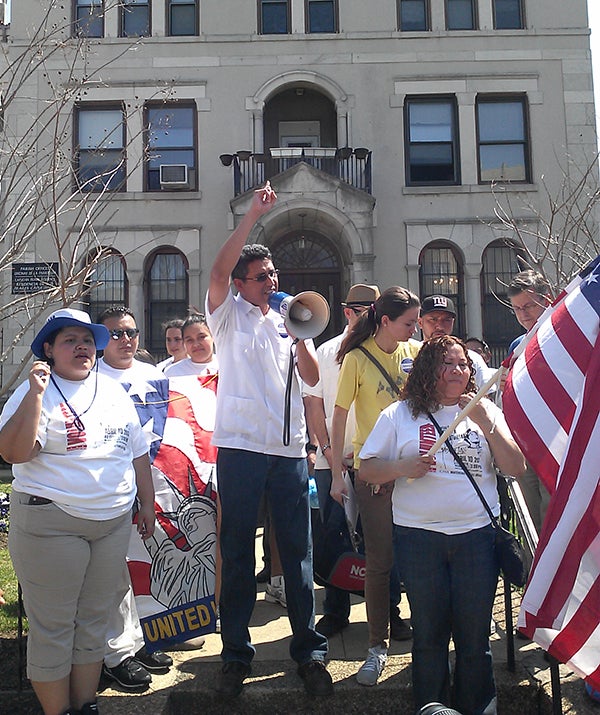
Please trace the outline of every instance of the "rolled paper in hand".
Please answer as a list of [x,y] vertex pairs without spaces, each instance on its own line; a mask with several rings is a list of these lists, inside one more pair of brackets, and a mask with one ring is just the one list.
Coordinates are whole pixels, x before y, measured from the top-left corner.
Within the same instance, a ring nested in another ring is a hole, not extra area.
[[[426,456],[432,456],[440,449],[443,444],[454,431],[456,427],[472,410],[477,404],[489,391],[495,382],[499,381],[505,367],[500,367],[484,385],[479,390],[472,399],[458,415],[427,452]],[[411,483],[416,480],[408,477],[407,483]]]

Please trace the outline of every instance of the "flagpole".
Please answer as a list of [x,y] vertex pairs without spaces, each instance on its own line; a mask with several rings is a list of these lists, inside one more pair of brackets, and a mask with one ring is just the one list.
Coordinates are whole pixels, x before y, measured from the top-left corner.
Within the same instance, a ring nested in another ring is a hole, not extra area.
[[456,417],[444,432],[439,437],[432,447],[427,451],[427,456],[432,456],[441,448],[444,443],[454,431],[456,427],[473,409],[478,403],[489,391],[496,382],[500,379],[505,368],[501,366],[494,373],[490,378],[478,391],[471,400]]

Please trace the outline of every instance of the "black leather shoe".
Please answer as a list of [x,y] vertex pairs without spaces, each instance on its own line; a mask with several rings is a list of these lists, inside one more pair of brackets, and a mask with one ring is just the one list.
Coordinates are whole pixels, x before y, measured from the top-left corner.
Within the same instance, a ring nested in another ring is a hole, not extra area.
[[131,656],[122,661],[118,666],[110,668],[104,664],[102,673],[110,679],[115,681],[124,688],[131,690],[139,690],[146,689],[152,680],[150,673],[136,660]]
[[390,639],[398,641],[403,641],[412,639],[413,635],[411,625],[401,618],[399,614],[392,611],[390,615]]
[[236,697],[242,692],[244,681],[251,673],[251,666],[241,661],[231,661],[223,664],[221,671],[218,675],[216,689],[219,694],[226,698],[232,698]]
[[256,576],[257,583],[268,583],[270,580],[270,567],[266,565],[261,569]]
[[135,655],[135,660],[142,664],[142,665],[148,672],[152,673],[163,674],[168,672],[169,668],[173,665],[173,661],[171,657],[162,651],[156,651],[150,654],[144,645]]
[[328,696],[333,694],[334,690],[331,676],[326,669],[324,662],[319,660],[313,660],[299,666],[297,671],[304,683],[305,689],[308,695],[315,696]]
[[348,619],[342,619],[330,614],[326,614],[315,624],[315,630],[319,633],[328,638],[332,637],[346,628],[349,624]]

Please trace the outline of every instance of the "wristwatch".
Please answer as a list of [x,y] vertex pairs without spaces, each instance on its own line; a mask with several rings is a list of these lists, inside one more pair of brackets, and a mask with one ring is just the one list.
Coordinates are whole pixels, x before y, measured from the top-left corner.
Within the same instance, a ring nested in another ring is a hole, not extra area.
[[321,452],[324,457],[325,453],[328,449],[331,449],[331,445],[328,443],[322,446],[324,447],[321,448]]
[[307,453],[317,453],[318,449],[316,445],[311,443],[307,443],[306,445],[306,449]]

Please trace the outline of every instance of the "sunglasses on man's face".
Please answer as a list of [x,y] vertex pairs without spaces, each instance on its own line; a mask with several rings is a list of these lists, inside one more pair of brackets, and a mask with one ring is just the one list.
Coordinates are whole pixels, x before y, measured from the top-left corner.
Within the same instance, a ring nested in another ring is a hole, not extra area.
[[111,338],[115,340],[120,340],[125,334],[129,339],[133,339],[140,333],[139,329],[133,329],[119,329],[109,330]]
[[347,305],[346,307],[353,311],[354,314],[358,316],[362,315],[364,313],[369,309],[367,308],[369,307],[365,306]]
[[253,281],[257,282],[262,283],[266,282],[268,278],[273,279],[279,275],[279,269],[274,269],[267,272],[262,273],[255,277],[247,277],[243,280],[249,281]]

